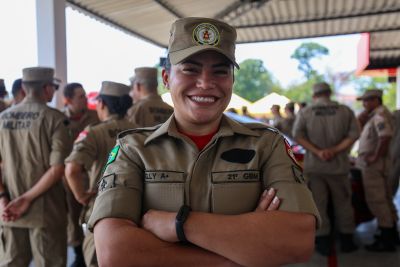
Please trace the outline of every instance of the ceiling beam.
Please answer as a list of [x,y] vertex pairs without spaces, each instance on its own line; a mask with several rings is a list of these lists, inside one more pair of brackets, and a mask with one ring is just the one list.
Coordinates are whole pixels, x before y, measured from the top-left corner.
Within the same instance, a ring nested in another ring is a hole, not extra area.
[[180,13],[179,11],[166,1],[164,0],[152,0],[155,2],[165,9],[166,10],[172,14],[177,18],[183,18],[185,17],[184,14]]
[[321,18],[302,19],[298,20],[288,20],[284,21],[267,23],[263,23],[235,25],[235,29],[248,28],[263,27],[288,25],[300,23],[310,23],[327,21],[341,19],[347,19],[364,17],[380,15],[380,16],[392,14],[396,14],[400,13],[400,8],[395,9],[382,11],[371,12],[360,14],[347,14],[349,15],[344,14],[336,16],[328,16]]
[[238,0],[230,5],[214,16],[215,19],[230,21],[231,19],[235,19],[243,15],[249,11],[254,8],[259,8],[269,1],[271,0]]
[[293,36],[286,38],[265,39],[253,41],[249,40],[244,42],[240,41],[240,40],[235,43],[240,44],[256,43],[265,42],[280,41],[293,40],[300,39],[315,38],[331,36],[345,35],[358,34],[365,32],[373,33],[392,32],[396,32],[400,31],[400,27],[396,27],[392,28],[384,28],[377,30],[354,31],[348,32],[339,32],[335,34],[313,34],[305,36],[301,35],[297,36]]
[[128,34],[133,35],[143,40],[151,43],[162,48],[166,48],[167,47],[163,44],[149,38],[137,32],[133,31],[126,27],[94,11],[89,9],[84,6],[79,4],[72,0],[67,0],[68,5],[72,8],[77,10],[93,18],[97,19],[110,26],[117,29],[127,33]]

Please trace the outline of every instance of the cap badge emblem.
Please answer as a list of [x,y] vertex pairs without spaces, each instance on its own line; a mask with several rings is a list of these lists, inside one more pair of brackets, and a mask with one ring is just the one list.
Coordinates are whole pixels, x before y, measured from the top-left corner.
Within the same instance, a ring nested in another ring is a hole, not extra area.
[[209,23],[202,23],[198,25],[197,25],[195,29],[193,31],[193,38],[195,42],[201,45],[210,45],[214,46],[218,44],[220,40],[220,35],[218,29],[213,25]]

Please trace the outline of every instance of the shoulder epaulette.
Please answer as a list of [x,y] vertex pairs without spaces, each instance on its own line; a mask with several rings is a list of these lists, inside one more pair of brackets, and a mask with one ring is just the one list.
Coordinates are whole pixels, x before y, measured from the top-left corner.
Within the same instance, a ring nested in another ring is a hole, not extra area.
[[279,130],[278,130],[275,128],[262,123],[244,123],[244,125],[250,129],[266,129],[271,131],[275,133],[280,133]]
[[161,125],[161,124],[158,125],[150,127],[142,127],[131,129],[125,130],[119,133],[117,137],[118,139],[121,138],[125,137],[127,135],[135,133],[146,132],[152,132],[158,129]]

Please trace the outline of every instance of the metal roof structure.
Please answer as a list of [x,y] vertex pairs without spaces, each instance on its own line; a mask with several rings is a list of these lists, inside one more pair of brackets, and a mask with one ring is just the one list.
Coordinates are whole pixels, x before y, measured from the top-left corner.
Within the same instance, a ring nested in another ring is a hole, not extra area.
[[370,32],[370,65],[383,66],[389,64],[400,65],[400,0],[67,0],[68,4],[74,8],[120,29],[161,47],[168,47],[169,29],[172,22],[179,18],[191,16],[209,17],[225,21],[237,29],[238,37],[237,43],[247,43],[284,40]]

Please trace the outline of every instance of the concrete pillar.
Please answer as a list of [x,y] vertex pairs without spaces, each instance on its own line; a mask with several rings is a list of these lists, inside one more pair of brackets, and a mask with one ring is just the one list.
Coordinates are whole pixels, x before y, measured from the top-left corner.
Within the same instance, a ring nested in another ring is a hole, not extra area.
[[55,71],[55,76],[63,81],[60,88],[56,93],[51,104],[53,107],[62,108],[63,104],[62,99],[62,89],[67,80],[67,69],[66,46],[66,30],[65,7],[65,0],[36,0],[36,11],[38,50],[38,66],[54,67]]

